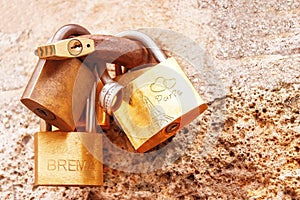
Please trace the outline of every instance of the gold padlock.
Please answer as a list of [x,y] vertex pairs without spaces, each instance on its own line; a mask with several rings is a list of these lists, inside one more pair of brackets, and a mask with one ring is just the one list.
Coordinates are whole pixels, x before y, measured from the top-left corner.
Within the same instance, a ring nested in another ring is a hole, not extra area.
[[156,58],[160,63],[156,66],[126,73],[113,81],[109,79],[108,75],[104,73],[102,78],[105,83],[99,97],[100,103],[106,112],[113,115],[120,126],[123,129],[131,143],[137,152],[146,152],[169,138],[202,113],[208,107],[201,98],[174,58],[170,58],[166,59],[164,55],[150,38],[143,34],[138,32],[126,32],[118,35],[140,41],[146,46],[151,46],[151,50],[156,49],[153,53]]
[[[48,60],[40,59],[26,88],[21,99],[21,102],[36,114],[50,124],[55,126],[64,131],[71,131],[75,130],[75,123],[79,118],[82,112],[94,80],[94,75],[78,58],[71,58],[66,60]],[[69,37],[90,33],[85,29],[78,25],[66,25],[58,30],[52,38],[51,42],[55,42]],[[71,98],[73,94],[78,98]],[[43,50],[46,52],[47,48]]]
[[51,131],[36,133],[34,137],[35,167],[35,179],[34,186],[57,186],[61,185],[68,186],[99,186],[103,184],[103,175],[102,152],[102,135],[97,133],[77,132],[63,132],[58,130],[53,132]]

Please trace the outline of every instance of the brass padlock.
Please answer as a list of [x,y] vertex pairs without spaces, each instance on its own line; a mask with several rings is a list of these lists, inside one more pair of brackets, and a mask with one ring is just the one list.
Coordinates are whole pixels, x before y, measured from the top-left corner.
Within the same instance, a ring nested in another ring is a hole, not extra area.
[[43,121],[42,120],[41,131],[35,134],[34,139],[35,149],[34,147],[35,157],[35,186],[56,186],[60,185],[65,186],[99,186],[103,184],[102,140],[102,135],[98,133],[95,133],[95,129],[94,125],[95,121],[94,115],[95,110],[92,104],[95,100],[95,87],[93,87],[87,108],[87,117],[86,126],[86,132],[64,132],[59,130],[51,131],[51,126]]
[[[21,99],[21,102],[36,114],[50,124],[55,126],[64,131],[71,131],[75,130],[75,122],[78,121],[86,103],[86,99],[89,94],[95,79],[93,74],[78,58],[72,58],[65,60],[48,60],[40,59],[26,88]],[[50,42],[56,42],[60,40],[68,38],[68,37],[81,35],[90,33],[86,29],[78,25],[66,25],[59,29],[52,38]],[[48,50],[50,53],[50,49],[44,47],[45,55]],[[73,94],[78,98],[71,98]]]
[[[39,132],[34,135],[35,146],[34,150],[35,154],[35,186],[56,186],[60,185],[71,186],[98,186],[103,184],[103,165],[101,161],[102,153],[102,135],[97,133],[77,132],[64,132],[60,131],[52,132]],[[93,147],[93,153],[88,149]],[[97,152],[97,157],[94,156]],[[85,146],[89,145],[89,148]]]
[[123,129],[131,143],[137,152],[146,152],[169,138],[202,113],[208,107],[201,98],[174,58],[166,58],[165,56],[151,39],[144,34],[135,31],[131,32],[129,31],[118,35],[143,42],[144,46],[149,47],[152,51],[154,48],[153,54],[160,63],[154,67],[150,67],[126,73],[113,81],[109,77],[106,72],[101,76],[105,84],[99,96],[100,104],[106,112],[113,115],[120,126]]

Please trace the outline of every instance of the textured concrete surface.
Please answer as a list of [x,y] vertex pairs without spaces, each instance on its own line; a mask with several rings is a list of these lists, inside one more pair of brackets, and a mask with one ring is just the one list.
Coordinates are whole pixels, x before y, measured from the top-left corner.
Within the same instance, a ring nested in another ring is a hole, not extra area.
[[[0,126],[0,199],[300,199],[300,91],[300,1],[296,0],[283,1],[277,0],[252,1],[245,0],[229,1],[225,0],[215,1],[155,1],[151,0],[139,1],[96,1],[25,1],[20,0],[8,1],[2,0],[0,10],[1,15],[0,32],[0,105],[1,109]],[[148,27],[156,27],[169,29],[190,37],[202,46],[214,67],[216,73],[220,74],[220,80],[225,89],[222,95],[215,93],[208,95],[204,87],[200,87],[201,93],[210,103],[210,109],[194,123],[183,131],[187,134],[196,133],[194,140],[185,150],[185,154],[173,163],[169,163],[159,170],[149,173],[128,173],[104,167],[105,184],[101,187],[43,187],[33,188],[34,170],[33,134],[39,129],[37,117],[20,104],[19,100],[26,84],[30,77],[37,60],[33,53],[35,47],[46,42],[51,35],[61,26],[70,23],[77,23],[83,25],[93,33],[114,34],[124,30]],[[218,105],[223,102],[227,104],[224,117],[219,120],[219,124],[210,123],[213,115],[218,116]],[[212,148],[206,149],[204,140],[213,128],[219,137],[213,137]]]

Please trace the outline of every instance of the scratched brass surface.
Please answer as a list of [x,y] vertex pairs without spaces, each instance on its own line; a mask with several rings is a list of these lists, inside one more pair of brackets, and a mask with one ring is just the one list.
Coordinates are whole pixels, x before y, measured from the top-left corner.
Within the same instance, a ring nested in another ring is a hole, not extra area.
[[170,58],[165,61],[153,67],[145,69],[140,74],[138,71],[124,74],[118,81],[122,84],[126,85],[123,92],[124,96],[120,108],[114,112],[115,117],[134,147],[139,152],[144,152],[154,147],[169,138],[202,113],[208,107],[201,98],[174,58]]
[[101,134],[78,132],[40,132],[35,134],[34,140],[35,148],[34,147],[35,155],[35,186],[48,185],[89,186],[97,186],[103,184],[103,168],[101,160],[102,158],[102,139]]

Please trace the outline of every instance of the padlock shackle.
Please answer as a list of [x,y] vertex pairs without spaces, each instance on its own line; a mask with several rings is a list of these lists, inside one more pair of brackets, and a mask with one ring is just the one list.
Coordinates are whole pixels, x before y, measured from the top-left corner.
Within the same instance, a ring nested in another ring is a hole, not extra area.
[[68,24],[63,26],[54,34],[50,40],[50,42],[56,42],[60,40],[69,38],[73,36],[86,35],[87,35],[91,33],[85,28],[77,24]]
[[126,31],[116,34],[116,36],[120,37],[124,37],[129,39],[136,40],[142,43],[145,47],[150,49],[152,52],[155,58],[160,62],[162,62],[166,60],[166,57],[162,51],[152,39],[147,35],[141,32],[133,30],[129,30],[131,31]]
[[80,35],[79,38],[86,38],[94,41],[94,52],[86,56],[80,57],[80,58],[86,65],[91,66],[96,65],[94,64],[99,64],[99,61],[102,61],[106,63],[112,63],[118,66],[123,66],[127,69],[131,69],[143,65],[147,65],[155,63],[156,65],[157,61],[153,56],[149,50],[138,41],[129,39],[124,37],[120,37],[109,35],[102,35],[96,34],[94,35]]

